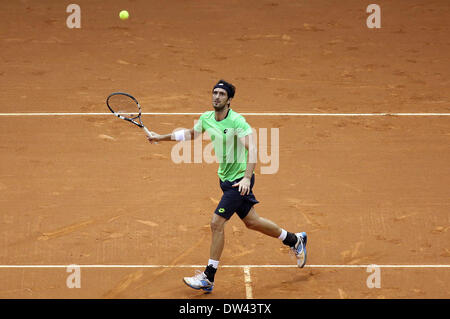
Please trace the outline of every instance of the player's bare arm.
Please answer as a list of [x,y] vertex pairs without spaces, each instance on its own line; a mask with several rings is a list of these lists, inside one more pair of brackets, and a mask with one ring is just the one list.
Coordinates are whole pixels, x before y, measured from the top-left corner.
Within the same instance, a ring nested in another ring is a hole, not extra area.
[[197,133],[196,134],[193,128],[191,129],[178,130],[172,133],[163,135],[158,134],[154,132],[151,132],[151,136],[147,136],[150,143],[153,143],[161,141],[181,141],[194,139],[201,134]]
[[251,178],[253,174],[254,170],[256,166],[257,152],[257,148],[254,142],[253,134],[251,134],[239,139],[240,143],[242,143],[247,150],[248,150],[247,163],[246,171],[244,177],[237,183],[232,186],[235,187],[239,187],[239,191],[241,195],[245,195],[249,194],[250,190]]

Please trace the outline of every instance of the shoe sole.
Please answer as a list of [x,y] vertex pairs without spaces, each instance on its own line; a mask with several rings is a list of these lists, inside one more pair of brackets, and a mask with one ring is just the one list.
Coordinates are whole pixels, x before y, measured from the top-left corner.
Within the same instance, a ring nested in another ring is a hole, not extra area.
[[196,287],[192,286],[189,284],[183,279],[183,283],[184,283],[189,287],[196,290],[202,290],[206,292],[207,293],[208,293],[212,292],[213,288],[214,287],[206,287],[208,288],[200,287]]

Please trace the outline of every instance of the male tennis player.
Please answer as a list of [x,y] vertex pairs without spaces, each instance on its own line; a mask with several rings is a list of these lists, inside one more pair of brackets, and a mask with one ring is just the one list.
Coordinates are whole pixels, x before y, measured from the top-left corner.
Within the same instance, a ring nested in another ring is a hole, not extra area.
[[[297,257],[297,264],[301,269],[305,266],[307,254],[306,250],[307,236],[305,232],[297,233],[288,232],[273,222],[258,215],[253,206],[258,203],[252,191],[255,179],[254,170],[256,163],[256,146],[253,141],[251,128],[243,116],[237,113],[230,108],[231,101],[235,94],[235,86],[221,79],[214,87],[212,91],[212,105],[215,111],[208,111],[202,114],[199,120],[191,130],[178,130],[171,134],[162,135],[152,132],[152,137],[148,138],[151,143],[159,141],[182,141],[200,136],[206,131],[210,135],[219,164],[218,173],[220,185],[223,195],[212,217],[211,223],[212,237],[210,248],[210,258],[204,272],[197,271],[196,276],[183,278],[185,284],[194,289],[201,289],[207,292],[211,292],[214,286],[214,278],[224,246],[224,228],[226,223],[232,216],[236,212],[248,228],[279,239],[286,245],[290,247]],[[242,146],[236,145],[235,140]]]

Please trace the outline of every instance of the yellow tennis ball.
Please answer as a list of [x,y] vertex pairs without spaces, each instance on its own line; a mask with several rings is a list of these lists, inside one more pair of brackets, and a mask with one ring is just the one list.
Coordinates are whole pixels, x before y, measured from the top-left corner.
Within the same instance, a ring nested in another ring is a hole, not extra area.
[[128,11],[124,10],[122,10],[119,14],[119,16],[121,20],[125,20],[129,18],[129,14]]

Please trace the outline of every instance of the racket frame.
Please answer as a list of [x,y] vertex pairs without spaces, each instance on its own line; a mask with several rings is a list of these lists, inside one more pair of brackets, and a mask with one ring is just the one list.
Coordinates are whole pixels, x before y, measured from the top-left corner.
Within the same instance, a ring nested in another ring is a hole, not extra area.
[[[109,95],[106,100],[106,103],[109,109],[113,114],[119,118],[130,122],[136,125],[144,130],[146,134],[150,137],[152,136],[151,132],[148,130],[142,122],[141,115],[141,107],[139,103],[136,98],[129,94],[124,92],[114,92]],[[128,118],[113,110],[109,104],[109,101],[111,97],[117,95],[123,95],[128,97],[133,100],[136,104],[139,112],[138,115],[132,118]],[[139,122],[135,121],[137,118]]]

